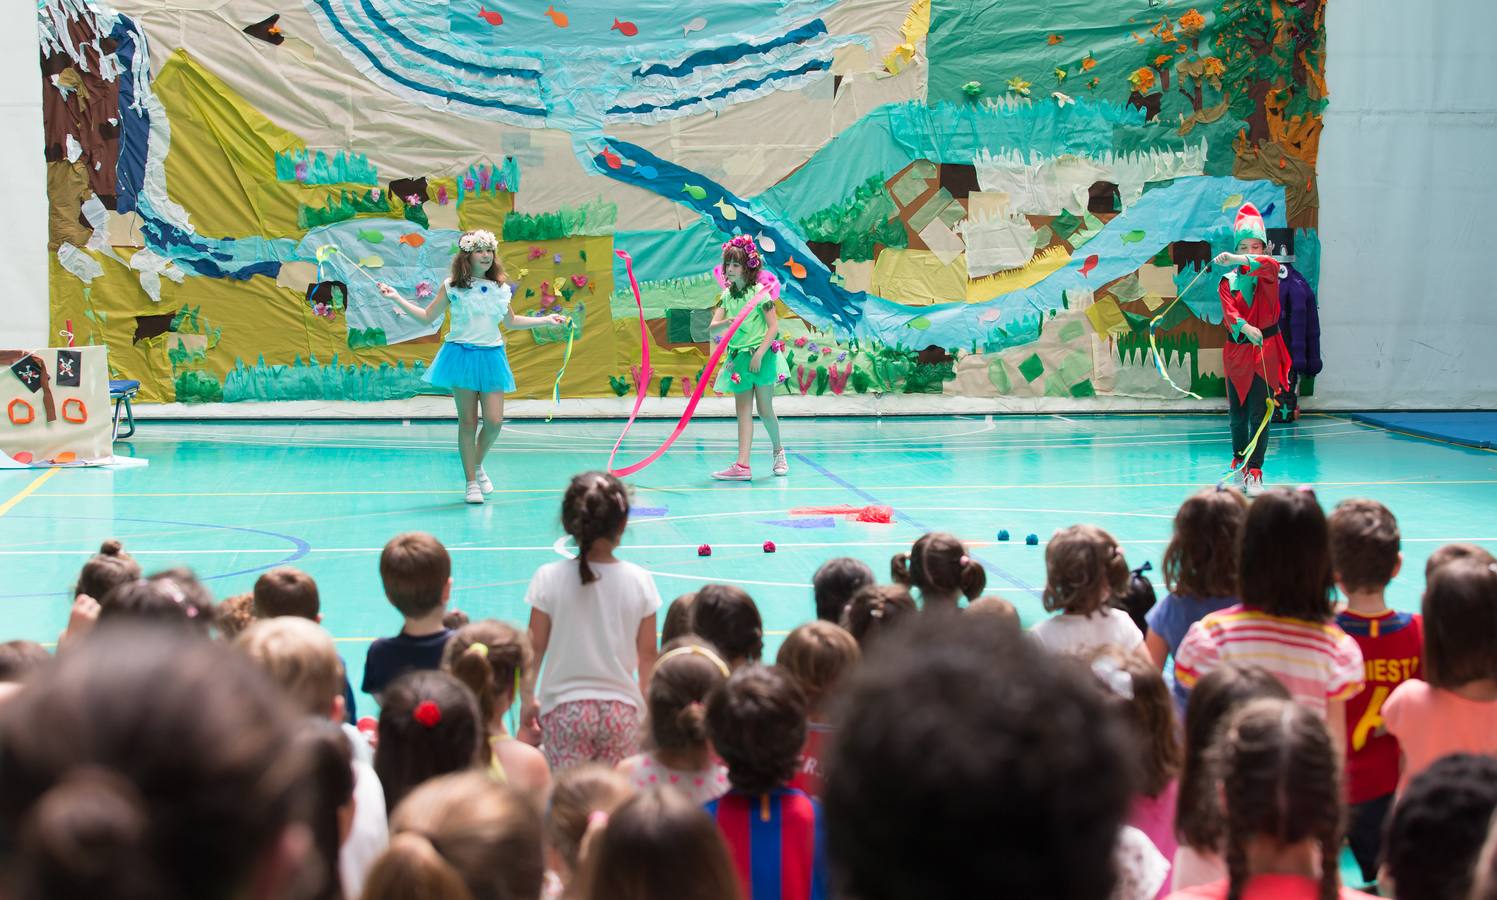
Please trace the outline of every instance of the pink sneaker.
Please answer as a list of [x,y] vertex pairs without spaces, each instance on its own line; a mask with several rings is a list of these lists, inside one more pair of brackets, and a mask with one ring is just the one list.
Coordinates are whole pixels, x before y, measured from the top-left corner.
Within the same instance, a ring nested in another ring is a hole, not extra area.
[[713,479],[728,481],[747,481],[751,480],[751,468],[736,462],[724,470],[712,473]]

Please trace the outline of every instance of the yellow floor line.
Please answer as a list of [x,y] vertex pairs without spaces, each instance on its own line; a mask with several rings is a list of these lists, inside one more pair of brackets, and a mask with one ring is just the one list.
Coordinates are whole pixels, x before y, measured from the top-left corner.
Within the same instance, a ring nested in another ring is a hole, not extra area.
[[20,491],[2,504],[0,504],[0,516],[4,516],[19,503],[37,490],[50,479],[56,476],[62,470],[58,468],[52,468],[41,474]]

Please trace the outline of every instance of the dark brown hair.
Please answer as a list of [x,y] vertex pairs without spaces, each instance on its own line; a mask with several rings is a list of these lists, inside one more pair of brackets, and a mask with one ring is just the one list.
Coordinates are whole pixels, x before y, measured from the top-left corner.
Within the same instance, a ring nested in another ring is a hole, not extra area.
[[[741,247],[729,246],[724,248],[722,257],[723,275],[735,297],[758,290],[763,257],[759,255],[759,265],[751,267],[749,254]],[[727,277],[726,266],[731,263],[738,263],[743,266],[743,283],[742,287],[735,285],[732,280]]]
[[389,601],[404,617],[418,618],[432,612],[443,604],[443,596],[451,577],[451,559],[445,547],[432,535],[422,532],[406,532],[393,537],[384,547],[380,558],[379,569],[384,591]]
[[1340,888],[1338,856],[1342,835],[1343,811],[1340,778],[1340,756],[1324,722],[1313,712],[1291,700],[1269,698],[1252,701],[1235,713],[1213,752],[1213,767],[1220,773],[1225,807],[1226,828],[1224,857],[1229,873],[1227,900],[1238,900],[1251,875],[1245,845],[1256,836],[1266,836],[1288,846],[1313,838],[1319,845],[1322,861],[1319,900],[1336,900]]
[[310,575],[293,567],[283,566],[270,570],[258,578],[253,588],[255,615],[261,618],[292,616],[316,621],[320,614],[320,603],[317,585]]
[[6,855],[7,895],[15,900],[68,900],[107,897],[123,900],[181,900],[230,897],[247,885],[288,826],[299,818],[306,764],[293,739],[301,719],[262,673],[218,644],[192,638],[178,630],[122,625],[90,635],[87,652],[63,654],[49,674],[0,707],[0,831],[12,844]]
[[639,793],[616,808],[595,838],[590,838],[575,896],[585,900],[742,900],[742,891],[736,869],[718,827],[704,809],[673,789],[662,787]]
[[1473,681],[1497,677],[1497,564],[1484,563],[1474,557],[1451,561],[1437,568],[1428,581],[1422,602],[1424,653],[1424,680],[1436,688],[1453,689]]
[[694,633],[691,618],[691,610],[696,598],[696,592],[688,592],[677,597],[669,604],[661,630],[660,640],[662,645],[666,644]]
[[464,772],[434,778],[412,791],[390,816],[391,844],[370,870],[361,900],[539,900],[544,878],[543,844],[539,815],[531,801],[480,772]]
[[211,594],[187,568],[175,568],[153,574],[146,579],[127,582],[113,588],[98,600],[100,605],[98,622],[101,627],[125,622],[163,624],[181,626],[196,634],[207,637],[213,620],[215,601]]
[[307,816],[313,839],[314,857],[305,868],[319,884],[307,886],[305,896],[310,900],[343,900],[344,894],[339,860],[341,844],[340,812],[354,802],[355,779],[352,763],[352,750],[349,740],[340,727],[327,720],[304,719],[297,737],[298,748],[307,755],[309,768],[304,797],[308,807]]
[[[383,694],[374,767],[384,788],[387,810],[394,810],[405,796],[428,779],[471,768],[484,758],[487,744],[476,701],[471,691],[453,676],[445,672],[425,670],[408,673],[393,681]],[[428,702],[435,705],[434,716],[424,704]]]
[[1478,545],[1467,543],[1453,543],[1444,545],[1432,552],[1426,562],[1425,573],[1426,581],[1441,566],[1458,559],[1473,558],[1488,564],[1497,562],[1497,557]]
[[874,585],[866,586],[855,593],[844,608],[841,624],[865,650],[882,635],[902,623],[912,620],[919,613],[907,587],[897,585]]
[[[449,280],[453,286],[463,289],[471,287],[474,275],[471,253],[460,249],[453,257],[450,269]],[[504,283],[507,277],[497,248],[494,248],[493,263],[480,277],[499,283]],[[465,232],[464,236],[473,232]]]
[[579,866],[583,839],[587,832],[591,815],[595,812],[610,813],[633,793],[629,780],[614,769],[598,764],[585,764],[560,771],[553,782],[550,798],[545,811],[544,826],[546,841],[574,872]]
[[598,580],[598,576],[589,566],[587,555],[593,543],[599,539],[619,540],[627,525],[630,508],[629,492],[623,482],[613,475],[598,471],[588,471],[573,477],[563,497],[561,519],[564,530],[577,541],[579,570],[582,584],[587,584]]
[[0,644],[0,682],[19,682],[50,662],[51,656],[41,644],[27,640],[12,640]]
[[1290,693],[1274,675],[1259,666],[1238,666],[1229,664],[1218,668],[1201,677],[1190,693],[1184,720],[1184,755],[1175,818],[1175,834],[1180,843],[1200,851],[1218,853],[1224,833],[1224,821],[1217,797],[1217,778],[1209,763],[1211,748],[1225,724],[1235,711],[1250,701],[1262,698],[1290,699]]
[[1092,669],[1108,695],[1117,697],[1125,719],[1133,731],[1137,748],[1138,775],[1135,786],[1142,795],[1153,798],[1159,796],[1179,775],[1182,762],[1182,749],[1180,745],[1173,697],[1159,669],[1136,653],[1125,653],[1114,647],[1104,647],[1091,655]]
[[763,623],[758,609],[752,598],[742,589],[731,585],[709,584],[698,590],[691,614],[693,632],[714,646],[730,665],[741,660],[756,662],[761,658],[763,650]]
[[1497,759],[1487,755],[1457,753],[1441,757],[1407,783],[1387,821],[1383,846],[1383,861],[1399,898],[1429,898],[1433,900],[1484,900],[1491,895],[1472,892],[1473,881],[1482,880],[1476,865],[1489,832],[1497,836],[1497,829],[1490,829],[1497,803]]
[[842,612],[856,591],[877,581],[871,568],[861,560],[848,557],[838,557],[827,561],[816,570],[812,580],[814,602],[817,618],[835,624],[840,622]]
[[1271,615],[1322,623],[1330,620],[1334,613],[1332,598],[1333,586],[1328,528],[1325,517],[1313,492],[1305,489],[1293,490],[1274,488],[1264,492],[1251,503],[1244,527],[1239,564],[1240,599],[1247,605],[1259,608]]
[[1334,575],[1346,590],[1383,590],[1392,579],[1399,562],[1400,534],[1396,519],[1385,505],[1369,499],[1348,499],[1338,504],[1327,519]]
[[708,696],[728,678],[719,666],[727,666],[704,641],[688,638],[666,644],[651,674],[646,702],[651,743],[655,750],[675,751],[707,744],[706,704]]
[[1042,596],[1044,610],[1089,616],[1104,609],[1113,595],[1120,594],[1127,589],[1130,573],[1120,546],[1108,532],[1095,526],[1080,524],[1061,529],[1051,538],[1045,550],[1046,582]]
[[961,593],[970,600],[979,597],[986,586],[986,574],[982,565],[969,557],[962,542],[950,534],[936,532],[926,534],[916,540],[910,552],[897,554],[891,560],[891,574],[893,582],[925,592],[933,590],[940,593]]
[[805,695],[808,714],[820,713],[826,699],[841,679],[850,673],[860,659],[860,648],[855,638],[845,629],[829,622],[819,620],[798,626],[788,635],[778,651],[776,663],[796,680]]
[[807,731],[805,698],[795,679],[776,667],[749,665],[738,670],[709,697],[707,712],[708,727],[713,746],[728,767],[729,783],[737,790],[749,793],[765,793],[789,783],[797,770]]
[[1175,514],[1172,536],[1163,556],[1162,565],[1166,588],[1172,593],[1192,598],[1235,597],[1238,589],[1237,554],[1243,525],[1246,519],[1247,503],[1241,492],[1234,488],[1204,488],[1187,499]]
[[119,585],[140,579],[142,572],[141,567],[124,549],[118,540],[111,539],[103,542],[98,553],[89,559],[82,568],[73,590],[74,595],[83,594],[99,600],[111,589]]
[[478,702],[481,723],[486,731],[496,711],[513,703],[517,680],[533,663],[533,652],[528,635],[506,623],[490,619],[465,625],[450,637],[443,650],[442,668],[451,673],[472,691]]

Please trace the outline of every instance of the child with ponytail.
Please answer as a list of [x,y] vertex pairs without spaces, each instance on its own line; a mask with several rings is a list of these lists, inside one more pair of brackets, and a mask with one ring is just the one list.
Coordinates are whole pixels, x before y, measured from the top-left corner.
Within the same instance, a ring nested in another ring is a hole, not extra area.
[[495,779],[533,797],[542,797],[550,784],[550,772],[543,754],[534,747],[515,738],[506,728],[505,717],[515,702],[524,674],[532,664],[532,652],[526,635],[508,624],[494,620],[482,620],[462,627],[449,640],[444,651],[443,668],[472,690],[478,701],[480,720],[485,726],[490,759],[489,772]]
[[964,596],[970,601],[979,597],[986,586],[986,574],[982,565],[969,557],[961,541],[947,533],[928,533],[917,540],[909,553],[898,553],[891,559],[891,576],[895,583],[919,592],[922,609],[958,609],[959,597]]
[[525,599],[531,609],[529,633],[540,678],[539,699],[527,695],[521,716],[525,726],[540,725],[546,759],[553,771],[591,761],[612,766],[637,752],[639,720],[656,655],[656,616],[662,600],[651,576],[643,568],[615,557],[629,519],[630,499],[624,484],[613,475],[594,471],[574,476],[562,500],[562,526],[577,543],[577,558],[546,564],[536,571]]
[[669,785],[700,805],[716,799],[729,789],[726,767],[714,761],[707,734],[706,703],[709,694],[726,681],[730,673],[728,666],[706,643],[688,638],[671,645],[658,659],[651,676],[647,700],[649,749],[620,763],[618,770],[629,778],[636,789],[643,790],[656,785]]

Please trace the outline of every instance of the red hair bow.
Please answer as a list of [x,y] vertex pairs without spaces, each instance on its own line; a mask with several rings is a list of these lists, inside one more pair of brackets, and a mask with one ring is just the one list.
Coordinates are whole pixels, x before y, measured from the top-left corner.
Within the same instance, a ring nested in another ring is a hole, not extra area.
[[420,724],[429,729],[440,723],[442,716],[440,708],[434,701],[426,700],[418,704],[413,711],[413,718]]

